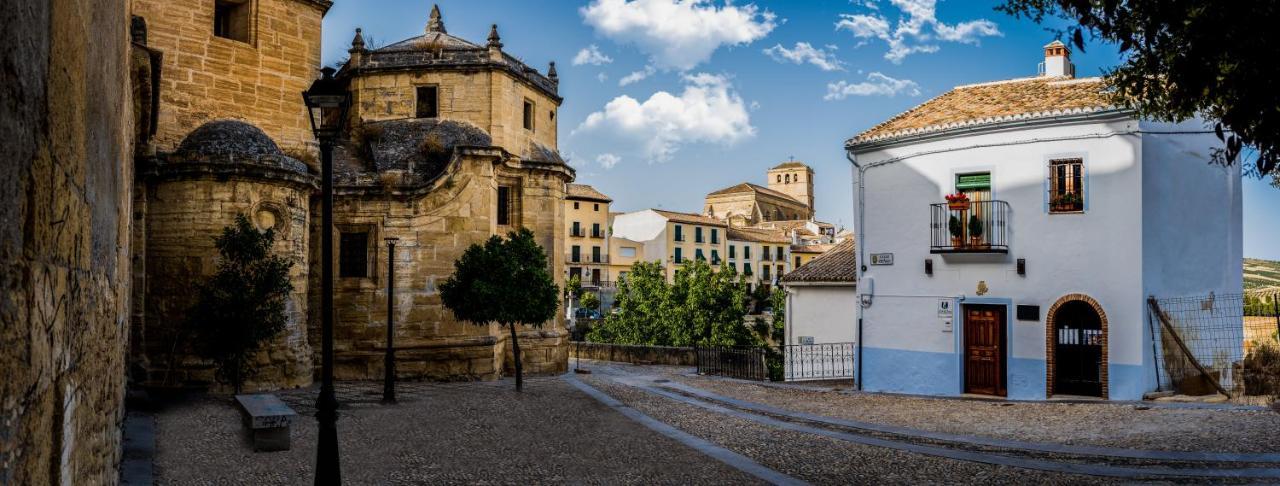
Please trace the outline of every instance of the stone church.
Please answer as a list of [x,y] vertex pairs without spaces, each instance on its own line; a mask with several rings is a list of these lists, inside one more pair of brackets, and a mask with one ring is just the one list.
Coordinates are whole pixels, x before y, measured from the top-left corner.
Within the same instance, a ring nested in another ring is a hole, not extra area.
[[[0,34],[12,48],[0,52],[8,83],[0,83],[0,158],[0,245],[0,459],[0,484],[111,484],[116,479],[126,387],[217,388],[211,363],[195,358],[184,322],[198,284],[217,269],[214,238],[240,214],[278,235],[273,252],[292,261],[287,328],[256,357],[260,373],[248,390],[308,386],[319,363],[318,152],[301,94],[319,74],[321,25],[331,0],[11,0],[0,20]],[[401,377],[452,380],[495,379],[513,367],[508,338],[498,327],[459,323],[441,304],[436,285],[452,273],[454,260],[470,245],[521,226],[533,229],[557,279],[563,278],[565,188],[575,175],[557,153],[558,82],[553,64],[543,74],[506,53],[496,25],[483,44],[450,36],[438,8],[425,21],[422,35],[373,50],[357,31],[339,77],[353,96],[348,131],[336,155],[336,376],[343,380],[381,377],[388,263],[395,265],[397,370]],[[560,373],[567,368],[567,336],[561,316],[539,328],[520,329],[525,371]],[[390,263],[384,240],[398,237],[397,253]]]
[[[534,231],[555,269],[563,265],[563,198],[575,172],[558,156],[556,111],[561,102],[554,63],[545,75],[504,52],[496,25],[483,45],[449,35],[439,8],[434,8],[420,36],[370,50],[358,29],[337,76],[352,93],[347,135],[335,152],[335,374],[340,380],[381,377],[385,339],[388,238],[399,239],[394,261],[397,371],[402,377],[454,380],[493,379],[512,366],[507,336],[496,325],[482,327],[458,321],[441,304],[436,285],[452,273],[454,260],[470,245],[524,226]],[[319,336],[319,289],[318,166],[301,92],[308,87],[319,67],[320,21],[330,3],[322,0],[258,0],[251,2],[133,0],[133,15],[147,26],[146,48],[160,53],[156,133],[139,164],[139,180],[134,199],[133,371],[135,380],[153,386],[208,386],[213,377],[209,364],[189,353],[182,325],[194,286],[216,268],[213,238],[239,214],[247,215],[262,229],[275,228],[277,252],[294,261],[288,328],[258,360],[261,370],[252,386],[267,388],[301,386],[311,383]],[[568,360],[563,322],[521,332],[525,369],[536,373],[563,371]]]

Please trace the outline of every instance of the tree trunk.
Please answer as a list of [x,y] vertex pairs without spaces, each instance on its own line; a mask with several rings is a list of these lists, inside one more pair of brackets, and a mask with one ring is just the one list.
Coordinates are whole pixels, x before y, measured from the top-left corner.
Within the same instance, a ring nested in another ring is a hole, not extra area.
[[514,360],[516,384],[516,389],[518,392],[522,391],[522,366],[521,355],[516,331],[514,322],[510,324],[508,324],[511,335]]

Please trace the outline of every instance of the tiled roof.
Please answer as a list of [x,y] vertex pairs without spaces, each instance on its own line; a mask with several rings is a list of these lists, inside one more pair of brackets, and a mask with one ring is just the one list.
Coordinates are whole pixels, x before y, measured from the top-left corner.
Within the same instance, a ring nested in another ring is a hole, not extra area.
[[761,186],[751,183],[745,182],[733,186],[712,192],[706,195],[709,197],[718,195],[735,194],[746,192],[753,192],[796,201],[794,198],[786,194]]
[[790,246],[793,253],[825,253],[830,251],[837,245],[831,244],[803,245],[793,245]]
[[719,220],[709,217],[697,214],[668,211],[656,209],[651,209],[655,212],[673,222],[723,227],[727,225]]
[[797,161],[788,161],[773,167],[769,170],[787,169],[796,168],[808,168],[807,164]]
[[590,185],[580,184],[575,184],[569,183],[567,187],[566,199],[575,199],[597,201],[611,203],[612,199],[600,192]]
[[729,227],[726,232],[728,240],[746,241],[768,243],[790,243],[790,239],[783,230],[777,230],[746,228]]
[[821,227],[834,227],[833,224],[823,222],[806,220],[784,220],[764,221],[756,224],[751,228],[766,229],[779,229],[784,230],[801,229],[805,227],[811,222]]
[[851,146],[915,135],[1014,121],[1107,111],[1114,108],[1102,78],[1035,77],[960,86],[881,123],[847,141],[846,146]]
[[854,241],[850,239],[833,247],[828,251],[782,277],[781,282],[785,283],[804,282],[856,282],[856,254],[854,250]]

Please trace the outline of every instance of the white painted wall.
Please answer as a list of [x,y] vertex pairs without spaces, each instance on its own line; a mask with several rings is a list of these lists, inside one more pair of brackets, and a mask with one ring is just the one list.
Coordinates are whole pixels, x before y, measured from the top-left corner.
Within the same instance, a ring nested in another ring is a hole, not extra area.
[[[1145,295],[1157,289],[1156,278],[1188,290],[1209,279],[1210,286],[1239,289],[1240,225],[1238,177],[1197,162],[1197,148],[1208,147],[1203,135],[1140,135],[1138,121],[1125,118],[1019,129],[929,140],[910,145],[873,150],[855,155],[863,167],[891,160],[895,162],[866,170],[864,227],[859,239],[862,253],[895,253],[895,266],[870,266],[860,281],[874,280],[873,305],[862,310],[864,346],[927,353],[957,353],[957,338],[945,329],[936,309],[939,298],[975,298],[979,280],[990,288],[984,298],[1041,306],[1041,321],[1013,321],[1009,342],[1013,359],[1045,359],[1044,313],[1063,295],[1084,292],[1100,302],[1109,320],[1109,351],[1113,398],[1134,398],[1135,391],[1154,387],[1154,376],[1140,370],[1151,358],[1145,318]],[[943,195],[953,192],[956,173],[991,171],[994,199],[1006,201],[1011,205],[1010,251],[1008,255],[930,255],[930,203],[943,202]],[[1048,214],[1046,190],[1049,159],[1070,156],[1085,159],[1086,210],[1084,214]],[[1202,200],[1213,200],[1230,215],[1214,211],[1215,219],[1198,202],[1186,200],[1153,208],[1149,205],[1161,198],[1182,198],[1170,188],[1208,180]],[[1192,215],[1198,243],[1183,242],[1186,248],[1156,257],[1171,238],[1187,239],[1177,224]],[[958,389],[959,376],[936,376],[936,370],[920,370],[920,379],[943,380],[934,389]],[[1036,394],[1035,370],[1025,370],[1023,394]],[[1121,378],[1146,381],[1118,390],[1116,380]],[[1027,276],[1016,275],[1017,258],[1027,259]],[[924,259],[933,259],[934,276],[924,275]],[[1153,189],[1171,195],[1158,198],[1147,193]],[[1155,146],[1144,160],[1144,143]],[[1161,167],[1143,168],[1144,161]],[[1176,270],[1176,279],[1165,274]]]
[[656,261],[665,264],[667,256],[667,219],[655,211],[648,209],[629,213],[621,214],[614,216],[612,229],[614,237],[622,238],[637,242],[642,246],[639,256],[642,260],[651,262]]
[[812,336],[814,344],[855,342],[856,334],[856,321],[854,317],[857,311],[856,289],[852,284],[842,285],[816,284],[786,284],[788,299],[786,311],[786,344],[801,344],[800,336]]

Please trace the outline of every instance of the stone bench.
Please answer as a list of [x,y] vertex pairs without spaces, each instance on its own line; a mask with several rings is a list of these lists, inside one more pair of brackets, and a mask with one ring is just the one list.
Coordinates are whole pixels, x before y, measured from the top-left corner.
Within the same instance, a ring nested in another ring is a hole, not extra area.
[[236,395],[235,397],[241,410],[245,425],[251,432],[255,451],[280,451],[289,450],[291,441],[290,437],[292,421],[298,414],[275,395],[267,394],[255,394],[253,395]]

